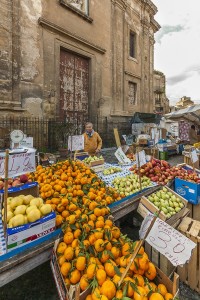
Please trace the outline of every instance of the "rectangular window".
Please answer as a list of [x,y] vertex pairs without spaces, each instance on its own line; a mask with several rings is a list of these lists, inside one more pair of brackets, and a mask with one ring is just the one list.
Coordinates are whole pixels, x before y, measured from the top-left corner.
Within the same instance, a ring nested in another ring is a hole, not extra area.
[[129,56],[133,58],[136,58],[136,33],[135,33],[131,31],[130,34],[129,49]]
[[137,87],[137,84],[133,82],[129,82],[129,87],[128,98],[128,102],[130,106],[131,104],[131,106],[136,104]]
[[67,3],[82,11],[83,12],[88,15],[89,13],[88,4],[88,0],[67,0]]

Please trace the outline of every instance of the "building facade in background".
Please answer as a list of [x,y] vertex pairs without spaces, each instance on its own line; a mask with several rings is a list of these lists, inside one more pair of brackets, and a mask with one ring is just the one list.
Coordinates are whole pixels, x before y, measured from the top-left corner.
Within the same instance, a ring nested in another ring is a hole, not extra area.
[[83,123],[94,116],[104,116],[116,120],[126,120],[136,112],[153,112],[153,104],[155,100],[154,79],[154,33],[160,28],[154,17],[158,8],[149,0],[36,0],[32,1],[22,0],[2,0],[0,14],[1,23],[0,28],[0,115],[13,115],[55,118],[70,121],[78,120]]
[[154,71],[154,87],[153,85],[154,93],[154,112],[164,114],[169,112],[170,111],[169,100],[166,95],[166,80],[165,76],[162,72],[155,70]]
[[195,105],[194,101],[192,101],[190,97],[183,96],[175,105],[175,110],[183,109],[191,106]]

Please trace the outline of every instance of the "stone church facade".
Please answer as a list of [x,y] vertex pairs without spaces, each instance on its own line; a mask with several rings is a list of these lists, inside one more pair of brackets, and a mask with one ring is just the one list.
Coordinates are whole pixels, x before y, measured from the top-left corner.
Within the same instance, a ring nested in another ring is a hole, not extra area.
[[0,27],[0,115],[8,115],[56,118],[63,120],[78,120],[82,122],[89,120],[92,116],[107,117],[114,120],[126,120],[132,116],[134,112],[153,112],[153,102],[154,98],[153,81],[154,57],[154,33],[159,29],[159,25],[154,19],[157,9],[151,0],[36,0],[32,1],[22,0],[1,0],[0,18],[1,22]]

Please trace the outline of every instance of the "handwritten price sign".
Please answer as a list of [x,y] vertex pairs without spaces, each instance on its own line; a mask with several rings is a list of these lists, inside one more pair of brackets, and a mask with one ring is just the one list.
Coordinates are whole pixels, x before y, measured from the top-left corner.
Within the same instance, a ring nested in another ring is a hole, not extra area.
[[[182,265],[186,263],[190,259],[191,255],[191,251],[195,248],[196,244],[183,235],[175,229],[160,219],[158,217],[157,219],[146,239],[146,240],[151,246],[162,254],[175,266]],[[153,219],[153,215],[148,215],[144,220],[141,227],[140,232],[140,239],[144,238],[145,234],[147,231]]]
[[[35,171],[36,167],[35,158],[35,149],[30,149],[25,153],[21,153],[17,154],[9,155],[9,162],[8,167],[9,165],[8,176],[9,178],[14,177],[27,173]],[[5,174],[5,155],[4,155],[0,157],[0,177],[4,178]]]

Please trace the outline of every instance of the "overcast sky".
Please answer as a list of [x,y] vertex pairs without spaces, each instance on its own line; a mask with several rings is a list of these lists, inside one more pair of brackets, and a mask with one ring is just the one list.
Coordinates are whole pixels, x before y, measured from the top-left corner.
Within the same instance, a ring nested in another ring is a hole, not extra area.
[[200,0],[152,0],[158,8],[158,12],[155,17],[156,19],[162,27],[155,37],[156,38],[155,51],[155,69],[165,73],[167,82],[167,95],[170,100],[170,103],[173,104],[183,96],[188,96],[197,103],[200,103]]

